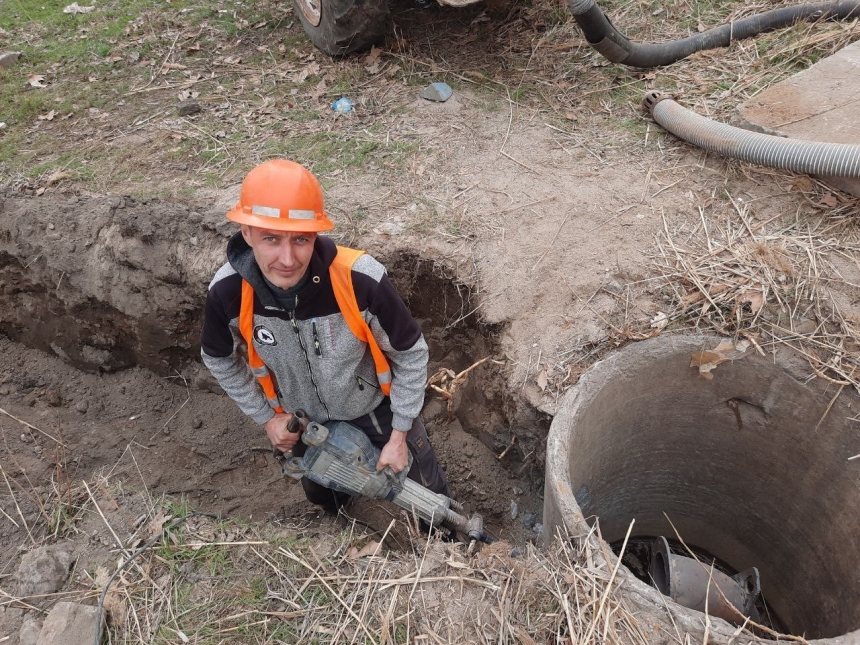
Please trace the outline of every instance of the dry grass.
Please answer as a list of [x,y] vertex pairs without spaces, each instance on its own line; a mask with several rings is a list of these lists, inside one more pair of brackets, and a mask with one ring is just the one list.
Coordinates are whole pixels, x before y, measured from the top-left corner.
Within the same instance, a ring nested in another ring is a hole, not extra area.
[[664,215],[664,230],[656,241],[657,250],[653,258],[671,309],[667,314],[670,329],[681,331],[706,331],[749,339],[762,354],[779,344],[791,347],[808,361],[814,376],[860,391],[860,381],[856,373],[860,363],[860,338],[855,314],[843,310],[839,303],[853,304],[855,285],[839,268],[838,263],[851,273],[860,268],[860,231],[857,224],[860,200],[846,200],[825,217],[777,216],[764,220],[756,219],[753,208],[728,196],[731,207],[699,207],[700,219],[671,230]]
[[[548,550],[497,543],[474,553],[466,545],[446,543],[415,533],[405,551],[382,549],[374,556],[357,557],[354,548],[371,540],[354,522],[342,530],[333,525],[248,525],[196,515],[101,479],[80,483],[73,523],[64,536],[66,545],[85,545],[75,535],[109,536],[110,550],[95,570],[78,570],[62,592],[45,597],[20,597],[4,589],[2,606],[25,608],[41,613],[59,599],[95,605],[102,595],[108,642],[126,644],[181,643],[484,643],[646,643],[645,638],[621,597],[616,579],[617,565],[611,565],[595,540],[558,541]],[[130,526],[114,519],[123,515],[137,516],[141,508],[148,509]],[[108,499],[120,502],[106,515],[100,508]],[[47,527],[43,521],[37,533],[45,540]]]

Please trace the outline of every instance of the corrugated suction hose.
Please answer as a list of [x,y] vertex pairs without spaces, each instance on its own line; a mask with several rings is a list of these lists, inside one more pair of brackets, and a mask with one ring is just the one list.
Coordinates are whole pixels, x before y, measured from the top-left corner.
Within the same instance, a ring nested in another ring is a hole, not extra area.
[[761,33],[789,26],[799,21],[830,20],[841,20],[860,17],[860,0],[844,0],[837,2],[823,2],[778,8],[735,21],[679,40],[656,44],[642,44],[632,42],[615,28],[609,19],[593,0],[568,0],[568,6],[589,43],[612,62],[643,68],[668,65],[683,59],[698,51],[729,46],[732,41],[749,38]]
[[669,97],[653,90],[644,96],[643,105],[657,123],[672,134],[703,149],[734,158],[768,167],[815,175],[851,178],[860,178],[860,145],[801,141],[744,130],[705,118],[683,107]]

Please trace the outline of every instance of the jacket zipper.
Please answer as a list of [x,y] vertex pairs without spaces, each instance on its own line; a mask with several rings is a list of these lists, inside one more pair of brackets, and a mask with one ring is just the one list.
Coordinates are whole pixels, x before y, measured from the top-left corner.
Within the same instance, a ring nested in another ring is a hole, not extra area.
[[313,339],[315,352],[318,357],[322,357],[321,344],[317,333],[317,329],[316,320],[313,318],[311,322],[312,326]]
[[[290,309],[289,314],[291,323],[296,334],[299,345],[303,352],[311,381],[314,387],[315,392],[319,400],[325,411],[327,419],[331,419],[331,415],[325,403],[322,398],[318,387],[314,378],[307,350],[301,338],[300,332],[295,315],[295,309]],[[296,308],[298,305],[298,297],[296,297],[295,304]]]

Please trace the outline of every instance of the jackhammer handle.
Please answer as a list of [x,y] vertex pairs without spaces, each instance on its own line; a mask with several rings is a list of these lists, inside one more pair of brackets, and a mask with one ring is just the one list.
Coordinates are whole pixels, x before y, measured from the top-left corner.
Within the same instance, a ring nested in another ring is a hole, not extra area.
[[292,433],[296,433],[306,428],[309,421],[309,418],[306,412],[302,409],[297,409],[290,420],[287,427],[288,432]]

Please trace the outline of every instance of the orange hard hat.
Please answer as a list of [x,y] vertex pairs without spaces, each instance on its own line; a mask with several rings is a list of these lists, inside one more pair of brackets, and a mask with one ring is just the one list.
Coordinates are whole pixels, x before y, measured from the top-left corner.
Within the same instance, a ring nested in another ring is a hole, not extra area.
[[318,181],[310,171],[297,163],[282,159],[273,159],[260,164],[249,172],[242,183],[239,201],[233,209],[227,213],[227,218],[237,223],[266,229],[301,232],[318,232],[332,230],[334,226],[324,209],[323,193]]

